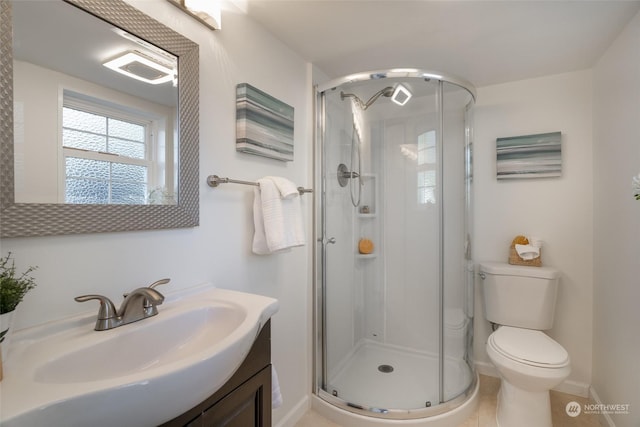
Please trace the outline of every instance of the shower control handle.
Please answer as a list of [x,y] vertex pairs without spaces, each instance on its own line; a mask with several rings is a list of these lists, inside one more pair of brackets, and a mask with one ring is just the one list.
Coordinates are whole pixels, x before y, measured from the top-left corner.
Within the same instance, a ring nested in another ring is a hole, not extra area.
[[325,246],[328,244],[334,244],[336,243],[336,239],[337,238],[333,237],[326,239],[321,237],[316,240],[324,246]]
[[348,179],[355,178],[359,178],[360,176],[360,174],[356,172],[350,172],[346,171],[348,172],[342,172],[341,177],[344,178]]

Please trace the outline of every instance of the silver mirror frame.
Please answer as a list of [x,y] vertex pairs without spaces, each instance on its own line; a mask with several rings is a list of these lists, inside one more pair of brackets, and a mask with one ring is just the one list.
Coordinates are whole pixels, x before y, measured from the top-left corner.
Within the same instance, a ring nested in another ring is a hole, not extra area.
[[60,235],[194,227],[199,225],[199,49],[198,45],[121,0],[62,0],[147,41],[177,56],[179,71],[179,180],[178,201],[177,205],[92,205],[15,203],[14,185],[13,56],[11,3],[7,0],[0,1],[0,238]]

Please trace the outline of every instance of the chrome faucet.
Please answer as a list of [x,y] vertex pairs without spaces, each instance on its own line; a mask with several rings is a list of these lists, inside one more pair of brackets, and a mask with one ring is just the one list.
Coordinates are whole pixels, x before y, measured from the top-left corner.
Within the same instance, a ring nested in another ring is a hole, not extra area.
[[75,301],[80,302],[84,302],[95,299],[99,300],[100,306],[95,327],[96,332],[111,329],[147,318],[158,314],[157,306],[162,304],[164,300],[164,296],[154,288],[158,285],[168,283],[170,279],[162,279],[147,287],[138,288],[130,293],[126,294],[119,310],[116,310],[112,301],[105,296],[92,294],[75,297]]
[[[156,290],[148,287],[142,287],[134,290],[125,297],[118,312],[122,325],[134,322],[157,314],[158,312],[156,306],[162,304],[164,300],[164,296]],[[156,310],[155,312],[151,311],[151,313],[148,311],[149,307]]]

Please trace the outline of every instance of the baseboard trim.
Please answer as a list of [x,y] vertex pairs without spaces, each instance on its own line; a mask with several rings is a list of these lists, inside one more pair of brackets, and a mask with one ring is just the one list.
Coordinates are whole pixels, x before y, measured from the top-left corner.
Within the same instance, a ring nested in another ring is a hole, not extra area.
[[[609,414],[603,413],[599,413],[599,421],[602,426],[615,427],[615,424]],[[589,389],[589,397],[597,404],[604,404],[600,398],[595,390],[593,386]]]
[[299,402],[295,404],[293,408],[287,412],[279,422],[274,427],[294,427],[296,424],[304,415],[310,408],[311,404],[309,395],[305,395]]
[[[590,393],[590,385],[585,383],[571,380],[565,380],[564,382],[554,388],[553,390],[560,392],[582,397],[589,397]],[[493,364],[485,362],[476,362],[475,367],[477,372],[482,375],[497,377],[499,376],[498,372]]]
[[565,381],[553,389],[553,390],[586,398],[590,396],[589,395],[590,385],[585,383],[580,382],[571,380],[565,380]]
[[479,374],[489,376],[495,377],[499,377],[499,375],[495,367],[492,363],[484,362],[480,362],[478,361],[474,363],[474,365],[476,370]]

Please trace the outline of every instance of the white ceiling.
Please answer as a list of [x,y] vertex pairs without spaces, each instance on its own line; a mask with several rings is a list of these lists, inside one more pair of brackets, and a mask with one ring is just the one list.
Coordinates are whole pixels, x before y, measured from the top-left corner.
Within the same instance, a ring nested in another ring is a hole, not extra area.
[[449,74],[468,80],[477,87],[493,84],[583,69],[591,68],[624,27],[640,9],[640,1],[596,0],[504,0],[500,1],[358,0],[246,0],[247,13],[305,59],[315,64],[332,79],[363,71],[412,67]]

